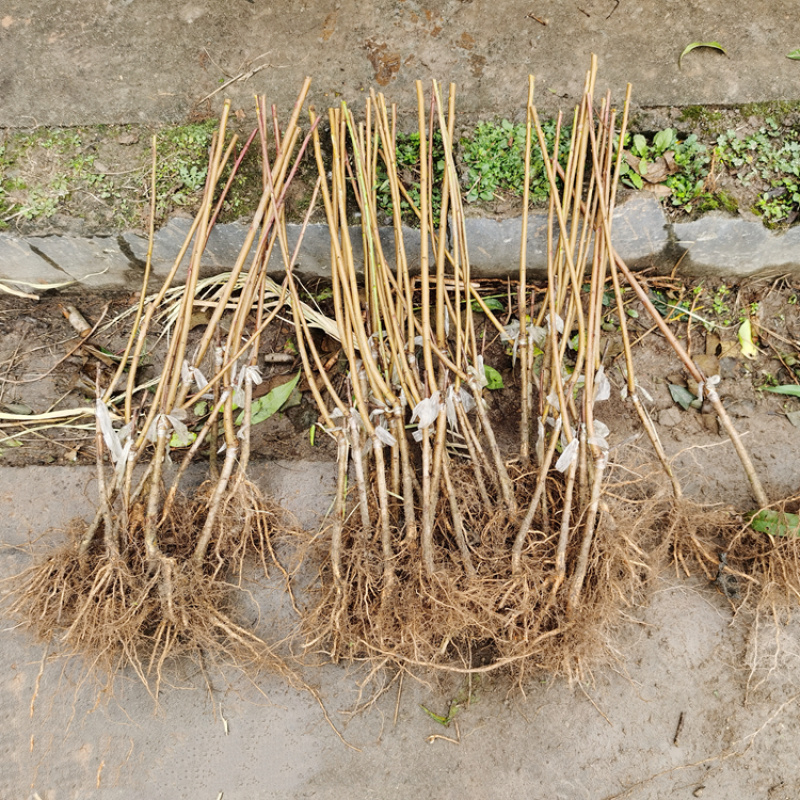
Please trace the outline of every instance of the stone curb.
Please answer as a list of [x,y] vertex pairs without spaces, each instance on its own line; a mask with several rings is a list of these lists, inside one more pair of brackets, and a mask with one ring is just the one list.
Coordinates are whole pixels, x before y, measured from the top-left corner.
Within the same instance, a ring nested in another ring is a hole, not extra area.
[[[655,197],[639,192],[620,204],[615,212],[613,238],[618,252],[632,266],[671,270],[678,263],[681,274],[690,277],[717,276],[733,280],[793,273],[800,276],[800,226],[778,234],[765,228],[760,222],[713,213],[691,222],[670,222]],[[132,231],[113,236],[78,237],[65,235],[20,237],[0,233],[0,280],[27,290],[26,284],[49,284],[75,281],[66,291],[86,287],[96,290],[134,290],[140,287],[148,245],[146,237]],[[521,217],[504,219],[474,218],[466,220],[470,260],[476,277],[505,277],[518,271]],[[203,258],[203,273],[209,275],[224,271],[234,264],[247,232],[247,224],[238,222],[216,225]],[[306,277],[327,277],[330,273],[330,242],[326,224],[309,225],[301,248],[297,270]],[[157,232],[154,244],[153,266],[154,278],[164,277],[172,265],[192,223],[186,218],[173,218]],[[547,214],[542,210],[530,214],[528,237],[528,269],[534,277],[546,273]],[[420,248],[418,232],[408,227],[403,231],[407,258],[412,267],[418,264]],[[394,240],[392,228],[382,228],[381,237],[387,257],[394,258]],[[294,248],[301,225],[289,224],[289,245]],[[357,262],[361,257],[361,234],[354,228],[354,242]],[[273,257],[275,271],[281,268],[278,254]]]

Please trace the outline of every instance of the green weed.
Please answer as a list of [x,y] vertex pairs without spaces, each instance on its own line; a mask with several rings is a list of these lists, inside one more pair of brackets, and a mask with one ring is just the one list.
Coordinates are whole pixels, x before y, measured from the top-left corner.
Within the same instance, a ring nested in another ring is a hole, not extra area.
[[[507,196],[522,196],[524,183],[524,158],[526,131],[524,124],[515,125],[506,119],[499,123],[481,122],[471,135],[461,139],[461,158],[466,169],[465,182],[467,202],[489,201]],[[549,187],[541,150],[535,136],[531,148],[530,193],[531,203],[538,204],[545,202],[548,196]],[[565,125],[560,132],[559,151],[559,161],[565,165],[569,147],[571,128]],[[543,125],[547,147],[551,152],[555,142],[556,121],[547,121]]]
[[642,190],[648,172],[659,158],[668,159],[675,164],[676,171],[661,182],[672,191],[668,197],[671,204],[690,214],[700,203],[708,203],[713,195],[705,189],[710,159],[707,146],[699,142],[695,133],[682,140],[674,129],[668,127],[649,138],[643,134],[626,135],[624,145],[639,161],[636,168],[624,160],[620,172],[623,184]]
[[[418,210],[420,200],[420,176],[419,153],[420,137],[418,132],[398,134],[395,143],[395,154],[399,174],[407,193]],[[431,197],[433,224],[438,226],[441,209],[441,186],[445,170],[444,149],[441,135],[437,130],[434,134],[430,156],[433,169],[431,179],[432,188]],[[389,218],[393,212],[393,207],[389,182],[384,162],[379,161],[376,175],[378,208]],[[401,213],[405,221],[415,224],[416,219],[407,200],[403,198],[401,202]]]
[[736,171],[738,179],[745,185],[757,178],[765,182],[771,187],[761,193],[755,203],[755,210],[760,213],[769,225],[794,220],[800,212],[800,133],[795,129],[784,129],[773,117],[768,117],[756,133],[741,138],[733,129],[717,138],[716,152],[719,162]]

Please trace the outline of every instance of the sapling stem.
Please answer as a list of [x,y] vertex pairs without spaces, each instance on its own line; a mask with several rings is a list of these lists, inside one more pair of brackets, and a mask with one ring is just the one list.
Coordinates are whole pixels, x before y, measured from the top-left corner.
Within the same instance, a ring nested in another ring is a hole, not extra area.
[[520,458],[524,466],[530,461],[530,409],[531,395],[529,385],[529,345],[527,311],[527,247],[530,194],[530,166],[532,139],[532,118],[529,109],[533,106],[534,90],[534,78],[529,74],[528,83],[528,94],[526,108],[526,123],[522,209],[522,226],[520,240],[520,255],[517,317],[519,321],[518,344],[518,352],[520,360],[521,390],[520,434]]
[[566,552],[572,525],[571,515],[576,476],[578,464],[577,459],[572,462],[568,470],[561,513],[561,523],[555,563],[556,573],[552,591],[554,595],[564,582],[566,575]]
[[159,515],[159,506],[162,488],[162,470],[165,457],[170,426],[165,414],[157,416],[156,429],[156,447],[153,459],[153,470],[149,485],[148,500],[145,520],[144,541],[148,561],[151,570],[155,571],[163,555],[158,542],[157,531]]
[[389,500],[386,481],[386,468],[382,441],[375,435],[372,439],[372,449],[375,465],[374,465],[377,488],[381,539],[383,560],[383,595],[386,600],[393,590],[396,579],[394,567],[394,558],[389,511]]
[[561,417],[556,422],[544,460],[541,465],[534,493],[525,516],[516,535],[512,551],[512,574],[520,575],[522,564],[522,553],[534,518],[537,512],[545,490],[548,473],[559,438],[561,427]]

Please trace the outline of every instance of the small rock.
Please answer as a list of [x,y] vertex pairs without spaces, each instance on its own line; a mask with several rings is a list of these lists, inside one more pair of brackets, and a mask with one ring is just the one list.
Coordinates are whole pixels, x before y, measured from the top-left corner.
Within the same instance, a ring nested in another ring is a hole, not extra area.
[[693,792],[693,796],[695,797],[699,797],[703,794],[705,787],[706,786],[702,785],[696,788]]
[[118,144],[123,145],[131,145],[135,144],[139,142],[139,137],[138,133],[130,132],[120,135],[116,140]]
[[100,174],[105,174],[110,171],[109,167],[103,162],[96,160],[93,165],[96,172]]
[[664,427],[673,427],[679,424],[682,420],[682,412],[673,407],[662,410],[659,414],[658,419],[659,424]]

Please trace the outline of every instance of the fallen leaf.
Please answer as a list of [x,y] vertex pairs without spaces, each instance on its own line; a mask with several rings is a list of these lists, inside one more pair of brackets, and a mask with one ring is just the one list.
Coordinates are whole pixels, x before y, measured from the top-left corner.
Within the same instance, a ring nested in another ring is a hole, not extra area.
[[332,10],[326,17],[323,23],[322,33],[321,37],[324,42],[328,41],[332,36],[335,33],[337,20],[337,12]]
[[684,410],[688,410],[691,405],[697,398],[686,388],[677,384],[670,383],[668,387],[673,400],[681,406]]
[[500,373],[492,367],[488,365],[484,365],[484,369],[487,381],[486,388],[489,390],[495,390],[504,388],[504,384]]
[[679,69],[681,69],[682,61],[683,57],[693,50],[700,48],[708,48],[715,49],[727,55],[726,51],[717,41],[712,41],[710,42],[693,42],[686,46],[679,57]]
[[789,422],[796,428],[800,428],[800,411],[793,411],[785,413]]
[[187,430],[185,433],[176,431],[172,433],[169,444],[171,449],[179,449],[188,447],[197,439],[197,434]]
[[696,366],[708,377],[720,374],[719,360],[715,355],[698,354],[694,358]]
[[679,166],[675,159],[675,154],[673,150],[668,150],[663,154],[663,158],[667,166],[670,175],[676,173],[680,171],[680,164]]
[[752,360],[756,358],[759,352],[753,342],[752,335],[752,329],[750,320],[746,319],[739,328],[737,336],[739,341],[742,353],[744,357]]
[[[253,402],[251,409],[251,425],[255,425],[269,418],[281,409],[289,398],[297,385],[302,373],[298,372],[294,378],[276,387],[266,395]],[[244,411],[236,417],[236,424],[241,425],[244,418]]]
[[793,60],[800,60],[800,48],[799,48],[789,53],[788,53],[786,57]]
[[664,181],[671,175],[676,173],[680,169],[674,159],[674,152],[668,151],[663,155],[651,161],[646,162],[630,153],[626,152],[625,156],[626,162],[648,182],[654,184],[660,183]]
[[645,183],[642,187],[642,189],[651,193],[660,198],[669,197],[672,193],[672,189],[664,184],[655,184]]
[[2,404],[6,410],[13,414],[26,415],[32,415],[33,411],[30,407],[23,403],[19,402],[10,402]]

